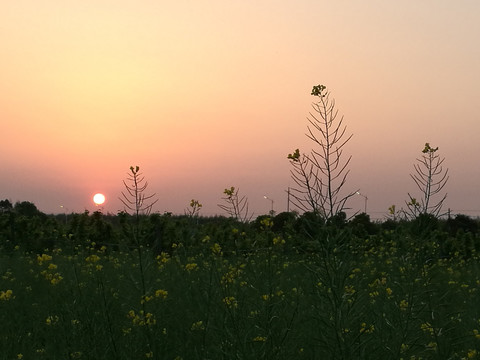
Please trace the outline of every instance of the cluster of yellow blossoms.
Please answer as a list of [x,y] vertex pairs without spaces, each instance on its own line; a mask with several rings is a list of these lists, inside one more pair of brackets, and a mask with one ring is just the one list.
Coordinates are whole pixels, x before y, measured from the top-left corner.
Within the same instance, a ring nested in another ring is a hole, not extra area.
[[143,304],[152,300],[155,298],[157,298],[166,299],[168,295],[168,291],[167,290],[159,289],[160,290],[156,290],[154,295],[146,295],[142,296],[140,303]]
[[149,326],[154,325],[156,324],[156,320],[153,314],[148,312],[146,313],[142,310],[137,313],[133,310],[130,310],[127,315],[128,318],[132,320],[132,324],[135,326]]
[[225,305],[230,308],[236,308],[238,307],[238,303],[234,296],[230,296],[228,297],[226,297],[222,300]]
[[7,290],[5,291],[0,291],[0,300],[4,301],[8,301],[9,300],[14,299],[13,292],[12,290]]
[[222,250],[221,246],[217,243],[215,243],[211,248],[213,254],[220,256],[223,254],[222,251]]
[[63,276],[58,272],[56,272],[57,268],[56,264],[49,262],[52,260],[52,256],[51,256],[47,254],[43,254],[41,255],[37,255],[37,262],[39,266],[43,266],[44,264],[48,263],[48,266],[43,270],[40,273],[43,277],[53,285],[57,285],[59,283],[63,280]]

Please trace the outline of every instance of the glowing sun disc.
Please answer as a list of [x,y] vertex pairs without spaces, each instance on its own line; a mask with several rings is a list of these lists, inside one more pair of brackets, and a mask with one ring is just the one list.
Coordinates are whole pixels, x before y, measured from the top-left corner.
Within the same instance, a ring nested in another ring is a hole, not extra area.
[[93,200],[96,205],[100,205],[104,203],[105,201],[105,196],[103,194],[99,193],[98,193],[94,195]]

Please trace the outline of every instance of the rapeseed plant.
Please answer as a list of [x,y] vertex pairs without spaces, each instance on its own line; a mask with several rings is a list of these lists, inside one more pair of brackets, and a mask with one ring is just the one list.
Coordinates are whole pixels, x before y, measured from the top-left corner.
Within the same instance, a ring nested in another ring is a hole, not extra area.
[[225,305],[230,308],[236,308],[238,307],[238,303],[234,296],[227,296],[229,297],[224,297],[222,300]]
[[165,264],[169,262],[170,260],[170,256],[169,254],[165,252],[161,252],[160,255],[157,255],[156,259],[159,264]]
[[368,325],[364,322],[362,322],[360,328],[360,333],[363,334],[371,334],[375,330],[375,326],[373,325],[366,326]]
[[189,263],[185,265],[185,270],[189,272],[196,270],[198,270],[198,264],[196,263]]
[[251,340],[254,342],[265,342],[267,341],[267,337],[263,336],[257,336]]
[[242,271],[241,267],[235,267],[232,265],[228,265],[228,271],[224,274],[223,274],[220,282],[224,285],[227,284],[231,284],[235,282],[237,278],[241,275]]
[[45,278],[45,279],[51,283],[51,285],[56,285],[62,281],[63,280],[63,276],[60,273],[56,272],[49,272],[48,270],[44,270],[39,273]]
[[214,244],[211,248],[213,254],[218,256],[222,256],[223,254],[222,249],[220,245],[221,244],[215,243]]
[[50,326],[53,325],[57,324],[59,320],[59,317],[56,315],[52,315],[54,316],[48,316],[45,321],[46,325]]
[[0,300],[3,301],[8,301],[15,298],[13,295],[13,291],[11,289],[4,291],[0,291]]
[[43,265],[44,262],[48,262],[52,260],[52,256],[46,254],[42,254],[37,256],[37,261],[39,265]]
[[474,349],[470,349],[467,354],[467,358],[470,359],[472,359],[476,357],[477,355],[477,351]]
[[[19,340],[7,342],[0,337],[0,347],[11,360],[22,354],[24,359],[32,354],[39,358],[67,358],[78,351],[82,358],[118,357],[123,352],[125,358],[145,358],[150,351],[154,358],[174,358],[178,355],[186,358],[261,358],[264,352],[271,354],[271,358],[297,358],[300,347],[304,358],[432,358],[468,358],[468,352],[477,348],[480,337],[476,305],[480,301],[478,260],[443,259],[429,262],[425,271],[421,252],[411,253],[399,246],[395,253],[390,243],[377,244],[380,240],[370,240],[364,251],[355,246],[343,247],[337,244],[319,255],[276,252],[274,247],[260,251],[219,256],[212,250],[213,244],[224,244],[213,236],[199,250],[186,247],[180,252],[158,254],[144,247],[145,280],[148,291],[141,293],[140,274],[131,268],[138,261],[132,253],[109,250],[108,254],[85,247],[42,255],[15,253],[12,261],[0,259],[0,299],[8,297],[7,292],[11,290],[10,302],[1,301],[0,306],[9,309],[21,307],[25,313],[12,311],[12,318],[4,324],[10,333],[19,334]],[[48,327],[49,337],[57,339],[54,347],[50,338],[40,339],[25,325],[33,323],[40,329]],[[37,280],[57,274],[62,277],[62,284],[54,289]],[[401,245],[410,250],[420,246],[412,241]],[[100,259],[96,261],[85,261],[93,254]],[[198,264],[187,276],[189,264]],[[270,245],[277,235],[269,232]],[[94,339],[89,329],[94,329],[99,336]],[[222,303],[223,307],[217,312],[214,304]],[[95,272],[96,265],[104,266],[100,272]],[[378,291],[372,304],[370,294]],[[375,252],[368,252],[370,246],[375,248]],[[253,341],[257,337],[266,341]],[[237,339],[248,339],[242,343]]]
[[282,237],[278,236],[276,237],[274,237],[272,241],[273,243],[273,245],[283,245],[285,244],[285,240]]
[[161,289],[159,289],[155,291],[155,297],[158,298],[166,299],[168,295],[168,291]]
[[260,222],[262,230],[268,230],[272,228],[273,226],[273,220],[269,217],[264,217]]
[[154,298],[153,296],[143,295],[141,299],[140,303],[143,304],[147,302],[148,302]]
[[100,257],[98,255],[94,254],[91,255],[85,258],[85,260],[87,263],[91,263],[94,264],[98,262],[99,260],[100,262]]
[[400,301],[399,306],[400,310],[402,311],[406,311],[408,309],[409,305],[408,301],[404,299]]
[[192,331],[205,330],[205,326],[203,322],[204,321],[197,321],[192,324],[191,329]]
[[145,313],[142,309],[137,314],[134,310],[130,310],[127,315],[128,318],[132,320],[132,325],[135,326],[151,326],[156,324],[156,320],[154,315],[152,313],[148,312]]

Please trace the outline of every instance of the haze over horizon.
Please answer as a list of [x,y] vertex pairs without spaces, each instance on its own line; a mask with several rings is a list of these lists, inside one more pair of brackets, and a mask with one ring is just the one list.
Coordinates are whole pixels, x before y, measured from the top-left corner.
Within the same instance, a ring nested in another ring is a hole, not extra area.
[[[257,215],[268,213],[273,198],[276,213],[287,210],[287,188],[293,186],[287,155],[297,148],[307,153],[314,145],[305,135],[312,101],[312,85],[326,85],[352,138],[345,148],[345,156],[352,155],[345,192],[358,190],[368,198],[367,212],[374,220],[385,217],[391,204],[404,208],[408,193],[418,197],[418,190],[409,175],[426,142],[438,148],[450,175],[444,209],[473,216],[480,216],[480,168],[476,166],[480,149],[479,134],[480,32],[480,2],[472,0],[453,2],[441,0],[391,2],[354,0],[350,1],[199,1],[101,0],[90,2],[17,0],[0,4],[0,158],[3,170],[0,179],[0,199],[33,202],[42,212],[51,213],[94,211],[93,195],[100,192],[107,196],[103,211],[114,213],[124,208],[119,199],[130,165],[138,165],[150,184],[147,193],[156,193],[159,200],[152,211],[182,214],[193,198],[204,205],[199,215],[225,214],[219,207],[224,189],[233,186],[249,199],[250,209]],[[364,211],[364,197],[355,195],[347,205],[354,211]]]

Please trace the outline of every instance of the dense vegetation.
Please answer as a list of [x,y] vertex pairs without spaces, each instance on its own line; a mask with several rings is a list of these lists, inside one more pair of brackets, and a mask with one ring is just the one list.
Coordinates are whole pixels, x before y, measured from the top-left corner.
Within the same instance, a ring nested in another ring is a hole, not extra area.
[[169,214],[141,216],[138,223],[130,214],[105,215],[99,212],[78,214],[45,215],[29,202],[12,205],[5,201],[0,203],[0,347],[0,359],[379,359],[458,359],[477,358],[480,347],[480,273],[478,258],[480,239],[478,221],[462,215],[444,221],[424,214],[413,220],[373,223],[365,213],[348,220],[342,212],[326,221],[313,214],[281,213],[273,217],[261,216],[249,223],[221,217],[175,216]]

